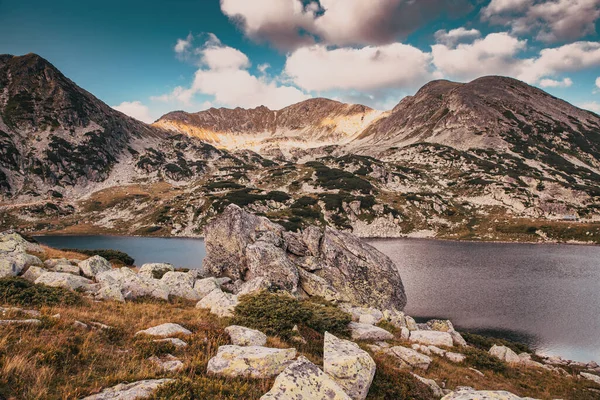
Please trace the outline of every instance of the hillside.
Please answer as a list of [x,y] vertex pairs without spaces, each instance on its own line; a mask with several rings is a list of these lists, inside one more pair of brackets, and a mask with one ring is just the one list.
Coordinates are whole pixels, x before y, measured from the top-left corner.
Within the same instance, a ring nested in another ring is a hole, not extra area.
[[20,57],[0,56],[0,128],[2,140],[0,166],[0,224],[36,233],[92,233],[179,236],[202,236],[205,224],[232,202],[294,230],[310,224],[328,225],[366,237],[393,237],[408,236],[479,240],[600,242],[600,146],[600,116],[580,109],[512,78],[485,77],[466,84],[438,81],[427,84],[414,95],[403,99],[393,110],[383,113],[358,105],[350,105],[324,99],[313,99],[276,111],[261,107],[251,110],[212,109],[192,114],[173,111],[151,127],[117,112],[69,80],[47,61],[32,54]]

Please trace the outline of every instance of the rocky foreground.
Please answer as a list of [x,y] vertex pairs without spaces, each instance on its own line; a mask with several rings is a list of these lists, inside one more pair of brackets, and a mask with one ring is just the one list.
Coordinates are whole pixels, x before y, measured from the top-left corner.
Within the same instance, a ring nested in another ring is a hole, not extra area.
[[[387,257],[350,234],[312,227],[293,234],[264,218],[251,215],[232,205],[210,225],[206,239],[207,255],[202,270],[181,271],[168,264],[145,264],[136,270],[128,267],[117,268],[100,256],[78,259],[47,257],[47,250],[12,231],[0,235],[0,278],[29,280],[34,286],[22,286],[24,292],[32,287],[49,287],[81,294],[89,306],[62,308],[58,314],[51,306],[39,310],[22,307],[1,308],[3,315],[11,317],[0,320],[0,329],[10,345],[1,344],[3,357],[18,348],[18,342],[63,335],[67,340],[28,357],[40,368],[39,382],[53,382],[49,365],[61,365],[53,374],[68,370],[65,361],[83,363],[87,376],[80,378],[86,383],[97,380],[87,389],[76,388],[57,397],[95,399],[194,398],[200,393],[204,398],[317,399],[380,399],[395,398],[434,399],[526,399],[502,389],[508,388],[540,398],[600,399],[600,367],[595,363],[578,363],[528,352],[517,353],[510,344],[497,343],[483,350],[468,342],[447,320],[431,320],[421,324],[401,311],[407,302],[399,272]],[[99,358],[122,357],[120,367],[105,367],[99,359],[87,364],[80,360],[92,339],[108,351]],[[0,395],[16,396],[10,385],[21,385],[6,365],[15,365],[14,359],[0,359]],[[29,389],[22,398],[55,398],[40,383],[38,393]],[[4,302],[16,295],[6,291]],[[31,302],[43,304],[34,296]],[[23,338],[13,343],[11,337]]]

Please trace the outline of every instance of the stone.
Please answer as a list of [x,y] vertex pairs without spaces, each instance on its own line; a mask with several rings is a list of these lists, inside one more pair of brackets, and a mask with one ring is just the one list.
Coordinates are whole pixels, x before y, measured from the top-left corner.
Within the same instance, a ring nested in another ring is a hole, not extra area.
[[[236,205],[229,205],[221,215],[213,219],[204,229],[207,254],[202,263],[206,273],[219,277],[226,276],[235,281],[241,280],[247,282],[259,277],[266,278],[274,288],[296,295],[300,292],[313,296],[342,299],[356,306],[400,310],[406,305],[406,297],[398,269],[389,258],[368,244],[351,234],[337,231],[329,227],[322,229],[312,226],[300,233],[288,232],[281,226],[261,217],[246,212]],[[318,265],[318,269],[310,268],[312,272],[304,269],[306,257],[311,257],[310,265]]]
[[38,266],[31,266],[23,273],[22,278],[32,283],[44,273],[48,271]]
[[417,343],[411,345],[411,347],[412,349],[417,351],[428,356],[432,354],[431,350],[426,346],[425,345],[415,344]]
[[110,330],[115,328],[113,327],[100,322],[94,321],[89,322],[89,324],[95,328],[105,330]]
[[292,348],[288,349],[282,349],[270,348],[259,346],[245,346],[226,345],[219,347],[217,355],[209,360],[207,368],[207,373],[229,377],[264,378],[271,378],[281,373],[293,360],[296,356],[296,350]]
[[450,361],[456,363],[462,363],[466,358],[466,356],[462,354],[453,352],[446,352],[445,354],[445,358],[446,358]]
[[174,271],[174,267],[170,264],[164,263],[146,263],[141,266],[139,270],[138,275],[148,278],[155,279],[160,279],[168,272]]
[[229,335],[233,345],[242,346],[264,346],[267,340],[267,336],[263,333],[257,330],[252,329],[241,326],[233,325],[224,329]]
[[425,378],[411,372],[411,375],[424,384],[430,388],[433,393],[434,397],[439,398],[443,397],[444,396],[444,392],[443,391],[437,383],[432,379]]
[[469,346],[468,345],[467,343],[460,333],[454,330],[448,332],[451,335],[453,343],[454,346],[465,347]]
[[301,355],[297,360],[287,367],[282,373],[278,375],[271,390],[260,398],[262,400],[352,400],[338,384],[314,364]]
[[167,338],[163,339],[157,339],[153,340],[153,342],[160,343],[170,343],[176,347],[177,348],[183,348],[188,346],[188,343],[178,338]]
[[522,398],[511,393],[506,391],[489,391],[485,390],[481,391],[477,391],[472,388],[463,387],[465,388],[459,388],[443,397],[442,400],[475,400],[473,399],[482,400],[526,400],[524,399],[534,400],[529,398]]
[[431,353],[441,357],[445,356],[445,355],[447,352],[445,350],[441,349],[436,346],[431,345],[426,347],[428,348],[428,349]]
[[429,320],[426,324],[431,330],[443,332],[449,332],[454,331],[454,329],[453,324],[448,320],[444,320],[434,319],[433,320]]
[[162,357],[153,356],[147,359],[157,365],[162,371],[167,372],[178,372],[184,368],[184,364],[182,361],[170,354],[168,354]]
[[409,330],[410,331],[414,331],[418,330],[418,327],[416,322],[413,318],[409,316],[405,316],[405,320],[406,326]]
[[400,327],[401,339],[406,340],[408,340],[410,336],[410,330],[406,327],[402,327],[401,329]]
[[59,265],[64,264],[70,265],[71,263],[68,259],[64,258],[52,258],[44,261],[43,265],[48,268],[50,269],[54,269],[55,267]]
[[401,329],[407,327],[405,314],[403,312],[392,309],[390,310],[383,310],[383,319],[384,319],[396,327]]
[[120,384],[104,390],[97,394],[86,397],[80,400],[135,400],[148,398],[160,387],[167,383],[172,381],[172,379],[154,379],[150,380],[146,380],[125,384]]
[[43,251],[40,245],[36,243],[29,242],[26,240],[19,234],[13,230],[8,230],[0,233],[0,253],[42,253]]
[[517,354],[512,350],[508,347],[504,346],[493,345],[491,349],[489,350],[489,354],[501,360],[511,364],[517,364],[521,362],[521,360]]
[[147,296],[161,299],[168,300],[170,291],[168,287],[158,279],[149,278],[135,273],[131,268],[124,267],[103,272],[96,274],[96,280],[103,286],[114,286],[119,288],[125,299],[133,299]]
[[237,296],[232,294],[223,292],[221,289],[216,289],[203,298],[196,304],[196,308],[205,309],[210,309],[210,312],[220,317],[232,317],[235,306],[239,303]]
[[599,385],[600,385],[600,376],[593,374],[585,372],[580,372],[580,376],[585,379],[592,381]]
[[76,276],[68,273],[54,272],[45,272],[35,280],[35,284],[42,284],[53,287],[60,287],[72,290],[80,289],[81,288],[85,289],[85,287],[93,284],[93,281],[81,276]]
[[89,327],[88,325],[80,321],[77,321],[77,320],[73,322],[73,326],[74,328],[83,329],[88,329]]
[[37,319],[25,319],[23,320],[0,320],[0,325],[36,325],[41,324],[41,321]]
[[236,293],[239,296],[255,293],[265,290],[267,290],[272,286],[270,282],[267,278],[263,277],[258,277],[241,284]]
[[391,356],[398,360],[401,368],[416,368],[420,369],[427,370],[432,360],[431,358],[416,351],[402,346],[395,346],[387,349],[382,350],[382,352]]
[[376,309],[367,307],[353,307],[346,304],[340,305],[341,310],[348,312],[352,316],[353,320],[364,324],[375,325],[380,322],[384,317],[384,313]]
[[353,340],[362,340],[381,341],[390,340],[394,339],[394,335],[391,333],[381,328],[371,325],[367,324],[363,324],[355,322],[351,322],[348,326],[351,332],[351,336]]
[[323,371],[327,374],[354,400],[365,400],[376,371],[376,365],[374,361],[368,353],[360,348],[356,343],[346,340],[340,339],[326,332],[324,342]]
[[169,271],[164,274],[160,280],[168,289],[170,295],[190,300],[198,300],[203,297],[194,289],[195,280],[191,275],[184,272],[179,272]]
[[468,369],[473,372],[482,377],[485,377],[485,374],[482,372],[474,368],[470,367]]
[[446,332],[430,331],[412,331],[410,334],[409,341],[427,345],[452,347],[454,343],[450,334]]
[[13,277],[19,275],[25,267],[24,263],[19,262],[15,257],[11,256],[2,255],[0,259],[0,278]]
[[120,302],[125,302],[125,299],[123,295],[119,286],[104,285],[100,288],[96,294],[96,298],[104,300],[112,300]]
[[138,331],[135,335],[145,334],[151,336],[160,336],[165,337],[179,334],[184,335],[190,335],[193,333],[178,324],[172,323],[166,323],[153,327],[149,328],[145,330]]
[[69,273],[75,275],[80,275],[80,270],[79,266],[68,264],[57,264],[59,265],[55,265],[52,269],[52,271],[56,272],[60,272]]
[[100,256],[96,255],[82,261],[78,265],[82,273],[85,277],[92,278],[96,277],[96,275],[102,272],[111,271],[112,267],[111,263],[107,260]]
[[210,277],[204,279],[196,280],[194,284],[194,289],[198,294],[200,300],[216,289],[220,289],[220,286],[215,277]]

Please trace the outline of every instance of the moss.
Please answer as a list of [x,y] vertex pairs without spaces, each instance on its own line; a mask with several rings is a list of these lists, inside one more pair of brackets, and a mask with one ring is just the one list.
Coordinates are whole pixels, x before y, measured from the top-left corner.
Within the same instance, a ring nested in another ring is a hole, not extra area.
[[0,280],[0,301],[12,305],[34,307],[46,306],[69,305],[81,304],[83,300],[80,294],[71,291],[67,289],[51,287],[39,284],[33,284],[21,278],[5,278]]

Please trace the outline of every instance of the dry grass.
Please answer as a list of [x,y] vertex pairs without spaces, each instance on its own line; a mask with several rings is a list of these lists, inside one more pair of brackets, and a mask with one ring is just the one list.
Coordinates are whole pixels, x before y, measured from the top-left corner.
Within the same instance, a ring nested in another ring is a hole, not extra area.
[[43,252],[42,254],[35,254],[43,261],[49,259],[58,258],[75,259],[84,260],[90,257],[90,256],[76,252],[70,251],[64,251],[46,246],[45,245],[41,245]]

